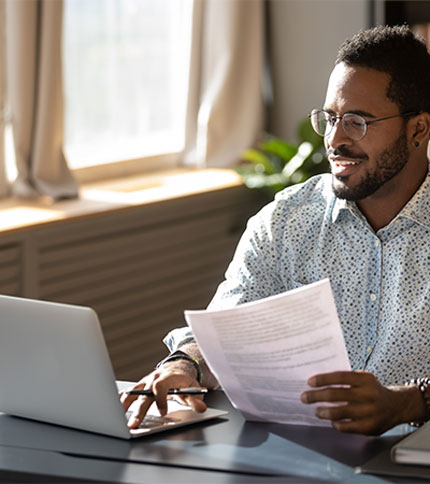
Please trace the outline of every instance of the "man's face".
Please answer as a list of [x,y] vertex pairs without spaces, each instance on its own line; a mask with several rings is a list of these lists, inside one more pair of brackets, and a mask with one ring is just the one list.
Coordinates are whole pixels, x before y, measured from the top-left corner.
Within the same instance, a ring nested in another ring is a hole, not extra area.
[[[333,177],[332,181],[333,191],[337,197],[355,201],[362,200],[373,195],[384,195],[394,188],[409,157],[404,117],[397,117],[369,125],[365,137],[358,141],[351,140],[344,132],[340,120],[336,123],[329,135],[324,138]],[[389,75],[372,69],[347,65],[340,63],[334,69],[330,78],[324,109],[334,115],[341,116],[346,113],[360,114],[366,121],[392,115],[399,114],[399,107],[385,96],[389,82]]]

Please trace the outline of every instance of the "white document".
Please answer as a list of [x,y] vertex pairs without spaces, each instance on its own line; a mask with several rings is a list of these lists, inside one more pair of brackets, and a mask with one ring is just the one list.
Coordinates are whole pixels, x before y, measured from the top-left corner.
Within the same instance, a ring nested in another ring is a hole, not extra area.
[[232,309],[220,310],[185,311],[185,317],[194,334],[205,360],[232,403],[249,420],[325,426],[331,424],[327,421],[318,419],[314,416],[314,405],[300,403],[300,395],[307,387],[306,380],[314,374],[335,371],[347,371],[351,369],[329,281],[325,280],[257,301],[243,304]]

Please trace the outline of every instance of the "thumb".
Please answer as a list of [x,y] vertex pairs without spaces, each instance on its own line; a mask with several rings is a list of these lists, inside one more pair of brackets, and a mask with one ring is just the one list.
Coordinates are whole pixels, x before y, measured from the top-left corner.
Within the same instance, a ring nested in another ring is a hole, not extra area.
[[207,407],[205,403],[201,398],[197,398],[192,396],[186,396],[184,399],[187,405],[188,405],[195,411],[199,413],[206,411]]

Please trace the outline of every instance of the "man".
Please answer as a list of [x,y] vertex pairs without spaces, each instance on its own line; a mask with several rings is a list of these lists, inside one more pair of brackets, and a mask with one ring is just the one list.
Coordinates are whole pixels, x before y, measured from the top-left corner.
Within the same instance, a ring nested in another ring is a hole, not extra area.
[[[303,404],[318,402],[315,413],[319,418],[331,420],[333,426],[340,431],[379,434],[402,422],[421,422],[430,417],[430,361],[430,177],[428,170],[427,148],[430,135],[430,57],[424,44],[413,36],[407,27],[378,27],[358,34],[341,46],[328,86],[324,108],[310,113],[314,130],[323,135],[332,173],[315,177],[306,183],[286,189],[250,221],[226,274],[226,279],[219,288],[209,308],[228,307],[275,294],[328,277],[331,282],[350,360],[353,371],[315,375],[308,380],[310,389],[301,395]],[[174,353],[135,386],[152,388],[161,414],[166,412],[167,389],[202,385],[212,388],[218,384],[208,370],[189,329],[183,328],[169,334],[165,341],[172,351],[180,346],[180,353]],[[140,396],[138,410],[128,424],[134,428],[141,421],[153,399]],[[204,402],[194,396],[184,396],[184,400],[199,412],[205,409]],[[121,398],[126,409],[134,398],[123,394]],[[324,402],[344,402],[335,406],[326,406]]]

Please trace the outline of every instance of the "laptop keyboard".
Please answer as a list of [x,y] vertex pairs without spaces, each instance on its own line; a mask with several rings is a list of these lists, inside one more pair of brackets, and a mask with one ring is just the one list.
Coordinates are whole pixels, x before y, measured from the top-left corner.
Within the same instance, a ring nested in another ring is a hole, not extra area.
[[[141,423],[138,428],[143,428],[148,429],[156,427],[162,425],[172,425],[179,422],[181,420],[170,417],[166,417],[150,415],[147,415]],[[132,416],[132,412],[127,412],[126,415],[127,420]]]

